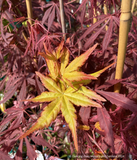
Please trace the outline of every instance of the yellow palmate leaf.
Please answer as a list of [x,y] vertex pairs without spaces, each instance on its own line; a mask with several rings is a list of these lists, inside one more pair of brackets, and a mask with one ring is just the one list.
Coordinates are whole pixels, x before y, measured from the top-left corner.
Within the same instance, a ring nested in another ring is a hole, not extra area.
[[36,73],[39,77],[44,85],[49,91],[54,92],[61,92],[61,90],[59,86],[57,84],[53,79],[43,75],[41,73],[37,72]]
[[28,100],[28,101],[37,102],[48,102],[52,101],[61,95],[60,93],[48,92],[42,92],[41,95],[38,96],[34,98]]
[[66,73],[78,70],[85,62],[87,60],[90,55],[94,50],[96,48],[98,44],[96,44],[91,48],[89,49],[83,54],[78,57],[75,58],[68,66],[65,70],[65,74]]
[[76,129],[76,121],[77,117],[75,113],[76,112],[74,107],[70,101],[69,103],[69,100],[67,98],[63,97],[62,99],[62,103],[61,108],[62,114],[64,117],[69,126],[70,130],[71,130],[74,142],[75,147],[78,152],[77,134]]
[[72,93],[66,92],[63,94],[73,103],[78,106],[88,107],[89,106],[102,108],[102,106],[96,102],[90,99],[86,96],[82,95],[84,94],[78,93],[74,93],[76,92]]
[[61,105],[61,97],[59,100],[59,98],[57,99],[52,102],[47,106],[45,107],[43,112],[42,112],[41,116],[37,121],[27,132],[23,134],[20,138],[21,139],[25,137],[35,131],[39,129],[41,129],[45,127],[45,126],[48,127],[52,121],[56,118],[58,113],[59,113]]
[[[44,46],[46,53],[47,54],[40,52],[39,54],[45,58],[49,73],[47,76],[45,76],[38,72],[36,72],[44,86],[49,90],[42,93],[38,96],[32,99],[31,99],[27,101],[38,102],[50,102],[44,109],[44,110],[39,118],[35,124],[25,133],[20,137],[23,138],[36,130],[49,126],[51,122],[55,119],[60,111],[61,109],[62,114],[64,117],[66,122],[67,122],[72,133],[73,138],[75,147],[78,152],[77,134],[76,129],[77,128],[76,121],[77,117],[75,113],[76,111],[74,106],[73,105],[85,107],[91,106],[92,107],[97,107],[101,108],[102,106],[94,100],[97,100],[104,101],[106,100],[93,91],[88,89],[82,85],[84,85],[90,83],[93,78],[93,80],[97,79],[96,77],[110,67],[111,65],[107,67],[102,70],[92,74],[87,74],[79,70],[82,65],[83,65],[95,48],[96,48],[97,44],[88,50],[83,54],[76,58],[68,65],[69,61],[69,56],[70,54],[68,49],[64,47],[64,42],[61,42],[60,46],[55,50],[57,51],[52,51],[52,54],[48,51],[45,45]],[[87,130],[89,130],[89,126],[83,126],[85,125],[81,126],[80,125],[80,129]]]

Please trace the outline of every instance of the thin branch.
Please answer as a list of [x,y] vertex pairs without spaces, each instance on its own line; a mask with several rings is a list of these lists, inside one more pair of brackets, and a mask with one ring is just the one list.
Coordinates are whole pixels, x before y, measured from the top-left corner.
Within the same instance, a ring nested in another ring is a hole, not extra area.
[[99,149],[103,154],[106,159],[108,159],[108,158],[102,149],[92,137],[88,134],[87,133],[88,136],[91,140]]

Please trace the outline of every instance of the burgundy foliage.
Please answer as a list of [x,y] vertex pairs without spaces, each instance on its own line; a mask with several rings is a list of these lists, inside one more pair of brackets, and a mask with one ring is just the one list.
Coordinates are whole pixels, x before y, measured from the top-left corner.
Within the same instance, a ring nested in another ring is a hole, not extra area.
[[[125,160],[131,154],[133,159],[137,159],[137,48],[137,17],[133,16],[130,33],[129,32],[127,49],[124,67],[123,79],[119,80],[114,80],[115,72],[115,64],[102,74],[98,79],[91,82],[87,87],[94,89],[99,94],[108,100],[103,104],[101,109],[87,107],[87,108],[77,107],[78,125],[84,125],[89,126],[90,130],[77,130],[78,134],[79,153],[75,153],[74,145],[72,139],[71,133],[67,125],[61,115],[59,114],[56,120],[52,123],[50,128],[46,128],[37,131],[27,137],[23,141],[18,138],[34,124],[41,113],[46,103],[41,104],[28,102],[23,100],[33,98],[46,90],[34,72],[38,71],[44,74],[48,73],[47,65],[43,57],[38,54],[38,52],[44,52],[44,44],[50,50],[56,48],[62,40],[61,20],[59,6],[59,2],[54,0],[50,2],[33,0],[32,4],[34,17],[32,27],[27,21],[27,15],[25,1],[5,0],[0,1],[0,23],[1,27],[0,46],[0,93],[4,93],[4,98],[0,102],[6,104],[5,114],[1,112],[0,121],[0,160],[11,159],[8,154],[12,149],[16,151],[15,160],[22,160],[25,152],[24,145],[26,149],[26,156],[30,159],[36,158],[35,150],[38,146],[42,146],[41,152],[54,156],[61,156],[61,152],[64,155],[96,155],[99,153],[105,156],[116,154],[125,156]],[[98,46],[86,62],[82,69],[85,73],[92,73],[102,69],[116,61],[118,49],[119,24],[120,12],[120,0],[83,0],[81,4],[74,1],[64,0],[64,9],[66,29],[66,41],[64,45],[70,50],[71,57],[70,61],[82,53],[94,44],[98,42]],[[120,94],[114,92],[114,85],[118,83],[122,83]],[[104,15],[103,8],[105,2],[108,8],[108,14]],[[99,122],[102,131],[95,127],[95,122]],[[97,23],[93,23],[93,18],[97,19]],[[115,111],[113,109],[115,104]],[[106,31],[106,25],[108,28]]]

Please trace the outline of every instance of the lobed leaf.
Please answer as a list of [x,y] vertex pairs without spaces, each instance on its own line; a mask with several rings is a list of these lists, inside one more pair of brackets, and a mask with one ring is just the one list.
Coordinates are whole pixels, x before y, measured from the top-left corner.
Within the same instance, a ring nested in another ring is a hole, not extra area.
[[[86,87],[80,85],[90,83],[92,79],[97,79],[98,76],[107,69],[113,65],[113,64],[107,67],[102,70],[92,74],[86,74],[83,72],[79,71],[79,69],[84,63],[88,58],[95,48],[96,48],[97,44],[95,45],[80,56],[76,58],[68,65],[69,61],[69,52],[67,48],[63,48],[64,42],[62,42],[57,49],[57,50],[52,52],[52,54],[47,50],[46,46],[44,46],[46,53],[46,54],[40,52],[39,54],[45,58],[50,73],[48,74],[52,77],[42,75],[41,73],[37,72],[36,73],[39,77],[44,86],[49,90],[49,92],[47,91],[36,97],[28,100],[28,101],[37,102],[50,102],[44,109],[44,110],[39,118],[35,124],[25,133],[20,137],[20,139],[25,137],[36,130],[44,128],[45,126],[48,127],[51,123],[57,116],[61,109],[62,114],[67,122],[72,133],[76,150],[78,150],[77,138],[76,127],[76,121],[77,117],[75,113],[75,109],[73,105],[74,104],[78,106],[87,107],[89,106],[94,107],[102,108],[102,106],[98,103],[93,100],[97,100],[104,101],[106,100],[93,91],[86,88]],[[88,125],[88,118],[90,114],[90,112],[89,113],[86,119],[86,125]],[[90,111],[90,107],[86,110]]]
[[4,103],[8,100],[14,95],[16,90],[17,90],[18,86],[19,88],[22,83],[21,79],[20,81],[10,88],[11,89],[6,92],[8,93],[5,93],[3,100],[0,101],[0,104]]
[[97,107],[101,108],[102,106],[94,101],[90,99],[86,96],[80,93],[72,93],[66,92],[64,93],[65,97],[66,97],[73,103],[78,106],[88,107],[87,106]]
[[48,31],[50,29],[51,25],[52,25],[55,18],[55,7],[54,5],[53,9],[50,14],[48,20]]
[[59,87],[53,79],[43,75],[41,73],[37,72],[36,73],[40,78],[42,82],[47,89],[52,92],[60,93],[61,91],[61,89]]
[[[89,48],[90,46],[95,40],[99,35],[99,33],[100,35],[102,31],[106,25],[105,23],[101,28],[100,26],[100,29],[91,36],[86,42],[84,46],[87,50],[88,46]],[[95,22],[95,24],[96,24],[96,23]]]
[[46,60],[49,71],[52,78],[54,79],[58,78],[58,77],[60,73],[59,69],[59,65],[57,61],[55,61],[47,59],[48,60]]
[[110,22],[108,23],[110,23],[104,38],[103,41],[102,48],[104,53],[105,49],[106,50],[111,39],[113,28],[113,23],[114,25],[113,20],[113,18],[110,18]]
[[80,72],[75,71],[68,73],[64,73],[63,78],[64,78],[70,81],[78,81],[91,79],[90,80],[92,79],[95,80],[98,78],[92,76],[88,74],[83,73],[85,72]]
[[17,151],[15,156],[15,160],[24,160],[22,158],[22,154],[23,150],[22,152],[23,144],[23,140],[21,140],[19,146],[18,150]]
[[105,139],[106,143],[112,147],[112,151],[114,154],[114,140],[112,126],[110,119],[110,117],[106,109],[104,108],[98,108],[97,111],[98,118],[101,129],[105,131]]
[[62,114],[64,117],[69,126],[70,130],[71,130],[74,142],[75,147],[78,152],[78,145],[77,138],[76,125],[76,121],[77,117],[75,113],[76,112],[74,107],[70,101],[69,103],[69,100],[67,98],[63,97],[62,99],[62,103],[61,108]]
[[60,59],[61,65],[60,69],[60,73],[63,75],[64,72],[67,65],[68,65],[69,61],[69,52],[67,48],[64,48],[63,50],[63,54]]
[[26,137],[25,140],[25,141],[27,149],[27,157],[28,155],[29,159],[33,159],[32,160],[36,158],[37,158],[36,152],[35,151],[33,147],[32,149],[32,147],[28,140],[27,139]]
[[109,80],[107,81],[102,85],[97,88],[97,90],[104,89],[106,89],[116,84],[125,80],[127,79],[122,79],[116,80],[118,79],[112,79],[114,80]]
[[88,97],[92,99],[103,101],[105,102],[106,100],[102,97],[92,90],[90,90],[83,86],[81,86],[78,91],[78,93],[81,93]]
[[24,79],[24,80],[21,87],[19,95],[17,97],[18,102],[20,100],[22,100],[26,98],[27,88],[26,83],[26,79]]
[[92,90],[86,88],[86,87],[78,85],[73,85],[73,89],[72,87],[68,87],[65,92],[66,93],[71,93],[75,92],[80,93],[88,97],[88,98],[102,101],[107,101],[105,99]]
[[105,71],[113,65],[115,64],[115,62],[110,65],[104,68],[103,69],[91,74],[89,74],[97,78],[98,77]]
[[[104,22],[104,21],[108,19],[108,17],[106,17],[98,21],[89,27],[85,32],[80,38],[80,40],[81,40],[87,36],[99,26],[102,25],[100,24]],[[89,41],[90,40],[86,41],[89,42]],[[101,32],[100,29],[99,31]],[[105,25],[104,24],[104,26],[105,26]],[[101,28],[101,30],[102,30],[102,29]],[[93,36],[94,36],[94,35],[93,34]]]
[[110,92],[102,91],[100,90],[96,90],[96,91],[110,101],[111,103],[116,105],[116,106],[124,108],[129,110],[133,112],[137,112],[137,104],[135,104],[135,102],[129,99],[123,95],[118,93]]
[[53,7],[51,6],[52,7],[48,8],[44,14],[43,18],[42,19],[42,26],[48,18],[50,14],[51,10],[52,12]]
[[98,44],[96,44],[91,48],[89,49],[83,54],[78,57],[75,58],[68,66],[65,70],[65,74],[66,73],[78,70],[85,62],[87,60],[90,55],[94,50],[96,48]]
[[130,118],[130,120],[128,124],[127,124],[123,130],[123,131],[127,131],[128,130],[133,126],[137,124],[137,117],[136,113],[133,113]]
[[34,142],[36,144],[40,145],[45,146],[53,150],[56,155],[58,155],[57,151],[52,147],[53,146],[49,144],[45,139],[40,136],[34,136],[34,133],[31,137],[31,138]]
[[10,156],[3,151],[0,150],[0,159],[3,160],[12,160],[14,159],[10,158]]
[[56,56],[58,60],[61,57],[62,54],[61,54],[61,50],[63,49],[63,53],[64,53],[64,50],[67,50],[66,48],[63,49],[64,41],[62,40],[57,49],[56,49]]
[[61,99],[57,99],[59,98],[56,99],[49,104],[49,105],[45,107],[43,112],[42,112],[41,116],[37,121],[27,132],[23,134],[20,138],[21,139],[25,137],[35,131],[39,129],[41,129],[45,127],[46,126],[47,128],[50,124],[56,117],[60,110],[61,103]]
[[50,60],[56,61],[57,60],[55,56],[52,54],[47,52],[46,54],[43,52],[39,52],[38,54],[42,56],[45,60],[49,59]]
[[[104,72],[113,65],[115,64],[115,62],[110,65],[104,68],[103,69],[96,72],[89,74],[95,78],[97,78]],[[81,84],[86,85],[90,83],[91,83],[91,79],[84,79],[82,80],[81,80],[73,82],[73,85]]]
[[47,107],[45,107],[43,112],[42,112],[41,116],[38,120],[37,122],[39,126],[39,128],[42,128],[46,126],[47,127],[49,126],[52,121],[56,118],[58,113],[59,113],[61,105],[62,101],[61,103],[61,98],[58,98],[56,99],[50,103]]
[[44,48],[46,52],[46,54],[42,52],[39,52],[40,55],[44,57],[47,63],[48,68],[50,73],[53,78],[56,78],[59,74],[59,67],[56,56],[55,55],[50,53],[47,48],[45,44],[44,43]]
[[42,92],[41,95],[38,96],[34,98],[30,99],[26,100],[28,101],[37,102],[49,102],[54,100],[61,95],[59,94],[61,93],[47,92]]
[[91,111],[91,107],[88,107],[84,108],[86,107],[81,107],[79,111],[79,115],[81,119],[81,120],[83,123],[83,124],[88,126],[89,124],[89,120]]

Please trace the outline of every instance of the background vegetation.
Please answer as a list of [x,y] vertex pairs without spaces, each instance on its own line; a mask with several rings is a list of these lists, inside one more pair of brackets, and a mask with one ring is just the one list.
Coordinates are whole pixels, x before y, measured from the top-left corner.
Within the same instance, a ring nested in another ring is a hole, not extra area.
[[[0,160],[10,159],[9,152],[15,153],[14,159],[21,160],[27,157],[31,160],[37,157],[35,150],[39,150],[44,154],[54,157],[77,159],[78,155],[85,157],[88,156],[104,156],[107,160],[111,155],[116,155],[120,158],[129,159],[131,156],[133,160],[137,158],[137,97],[137,33],[137,25],[136,8],[132,7],[133,2],[130,0],[82,0],[82,4],[74,0],[64,0],[63,5],[58,1],[50,1],[34,0],[29,4],[27,0],[0,0],[0,13],[1,17],[0,22],[0,85],[1,99],[0,136]],[[43,110],[50,102],[33,102],[23,100],[33,98],[43,93],[45,89],[41,81],[37,76],[35,72],[37,71],[45,75],[49,74],[49,70],[45,58],[39,54],[40,52],[53,54],[64,38],[65,42],[63,46],[69,50],[70,64],[76,57],[81,55],[94,45],[98,43],[97,47],[90,55],[81,69],[84,73],[89,74],[99,71],[114,63],[108,70],[103,70],[97,80],[92,80],[90,84],[85,85],[88,89],[93,90],[106,99],[106,102],[97,101],[103,108],[75,106],[76,111],[77,121],[78,153],[75,149],[71,132],[65,120],[60,112],[50,126],[36,131],[29,135],[23,139],[19,139],[37,120],[40,117]],[[116,70],[117,60],[117,55],[122,53],[123,57],[119,60],[123,60],[123,64]],[[123,19],[123,25],[127,22],[127,31],[123,31],[126,27],[121,25]],[[115,76],[119,69],[121,69],[120,77]],[[121,36],[121,30],[126,37]],[[125,42],[125,46],[122,46],[121,45]],[[124,49],[123,54],[120,50]],[[124,15],[125,11],[128,14]],[[93,157],[96,159],[99,157]]]

